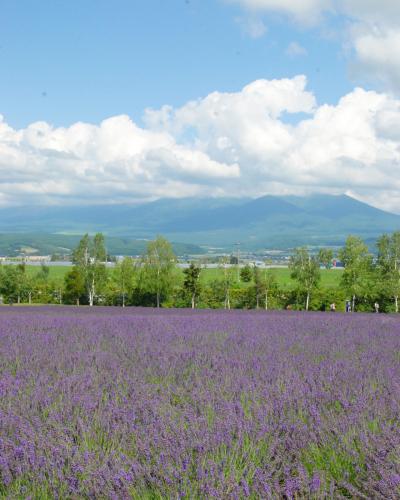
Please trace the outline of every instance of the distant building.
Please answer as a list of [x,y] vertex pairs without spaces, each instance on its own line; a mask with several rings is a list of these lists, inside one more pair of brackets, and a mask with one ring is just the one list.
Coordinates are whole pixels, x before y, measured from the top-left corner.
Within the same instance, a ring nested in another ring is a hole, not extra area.
[[32,256],[34,255],[30,256],[23,257],[23,260],[27,262],[50,262],[51,260],[51,256]]

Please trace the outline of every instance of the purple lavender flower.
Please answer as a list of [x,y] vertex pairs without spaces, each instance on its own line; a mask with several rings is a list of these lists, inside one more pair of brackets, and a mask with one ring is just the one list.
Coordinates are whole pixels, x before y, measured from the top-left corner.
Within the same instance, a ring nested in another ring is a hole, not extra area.
[[8,497],[86,497],[131,498],[153,497],[188,498],[192,497],[237,498],[252,496],[263,498],[329,496],[397,497],[400,485],[400,432],[398,424],[400,365],[400,324],[396,316],[277,312],[207,311],[95,308],[5,308],[0,308],[0,494]]

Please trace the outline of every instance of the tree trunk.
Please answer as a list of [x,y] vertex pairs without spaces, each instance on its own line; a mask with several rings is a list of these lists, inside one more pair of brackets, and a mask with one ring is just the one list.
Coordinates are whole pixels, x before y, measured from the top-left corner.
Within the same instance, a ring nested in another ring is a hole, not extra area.
[[160,308],[160,274],[160,270],[158,266],[157,268],[157,308]]
[[79,306],[80,304],[79,298],[77,298],[76,301],[76,305]]
[[89,291],[89,305],[91,308],[94,304],[95,286],[94,279],[93,277],[92,282]]
[[395,312],[397,313],[399,312],[398,297],[396,294],[395,299]]
[[193,310],[195,307],[195,295],[193,292],[191,300],[191,306]]
[[125,293],[123,293],[122,296],[122,307],[125,307]]
[[356,297],[357,296],[353,295],[352,300],[352,312],[356,311],[355,310],[355,303]]
[[229,290],[228,288],[225,292],[224,307],[224,309],[226,309],[230,310],[230,297]]
[[32,294],[30,291],[28,294],[28,302],[30,306],[32,302]]
[[17,303],[20,304],[21,300],[20,295],[18,295],[17,298]]
[[310,295],[310,294],[311,293],[307,292],[306,305],[306,311],[310,310],[309,309]]
[[266,291],[265,294],[265,310],[268,310],[268,291]]

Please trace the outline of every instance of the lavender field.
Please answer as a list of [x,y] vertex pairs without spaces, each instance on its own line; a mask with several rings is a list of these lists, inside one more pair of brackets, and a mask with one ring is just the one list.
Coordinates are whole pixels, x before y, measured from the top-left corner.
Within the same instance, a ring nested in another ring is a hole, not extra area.
[[205,311],[93,308],[6,308],[0,308],[0,496],[12,498],[191,498],[400,498],[400,321],[394,316],[379,315],[279,312]]

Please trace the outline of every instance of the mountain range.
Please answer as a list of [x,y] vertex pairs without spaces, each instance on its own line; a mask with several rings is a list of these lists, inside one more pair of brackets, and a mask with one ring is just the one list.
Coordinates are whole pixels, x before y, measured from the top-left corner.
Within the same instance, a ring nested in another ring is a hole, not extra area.
[[120,241],[147,240],[160,233],[172,241],[191,243],[193,251],[200,246],[232,249],[238,241],[243,249],[254,250],[268,248],[285,249],[300,245],[342,245],[347,235],[352,234],[361,236],[370,243],[383,233],[400,230],[400,216],[373,207],[345,195],[314,195],[306,197],[284,196],[265,196],[257,199],[213,198],[201,198],[163,199],[139,205],[63,206],[10,207],[0,209],[0,233],[17,235],[23,241],[22,234],[41,234],[49,240],[51,234],[56,235],[59,246],[64,247],[62,236],[80,235],[86,232],[93,233],[99,231]]

